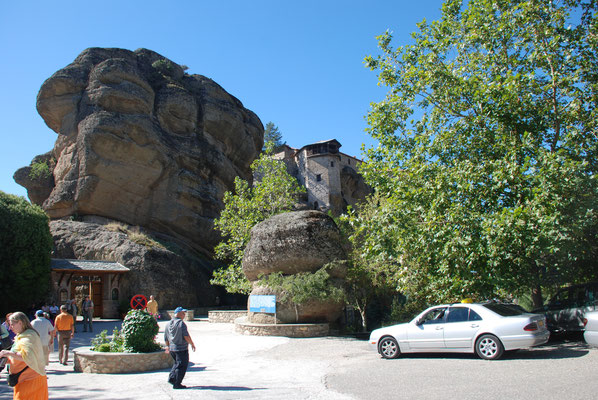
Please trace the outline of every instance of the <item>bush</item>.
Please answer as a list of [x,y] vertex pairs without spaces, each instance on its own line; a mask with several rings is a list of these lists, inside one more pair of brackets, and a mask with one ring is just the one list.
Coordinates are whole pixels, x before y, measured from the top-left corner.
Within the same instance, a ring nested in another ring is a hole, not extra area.
[[124,348],[126,352],[130,352],[145,353],[159,350],[161,346],[155,342],[155,337],[158,333],[159,329],[157,322],[149,313],[143,310],[130,310],[123,321],[122,330],[122,334],[124,341]]
[[48,293],[50,277],[50,253],[52,249],[53,241],[49,229],[49,218],[39,206],[30,203],[22,197],[9,194],[0,191],[0,293],[2,293],[2,300],[0,304],[0,315],[17,310],[27,310],[33,304],[44,300]]
[[93,339],[91,341],[92,346],[91,350],[101,352],[124,352],[123,339],[122,335],[117,328],[114,328],[112,337],[108,338],[107,334],[107,330],[104,330]]
[[96,350],[96,351],[101,352],[111,352],[111,347],[110,343],[103,343],[97,347]]
[[29,178],[34,180],[41,179],[45,179],[51,176],[52,173],[49,166],[46,162],[42,161],[38,161],[40,162],[36,162],[31,165],[31,169],[29,174]]

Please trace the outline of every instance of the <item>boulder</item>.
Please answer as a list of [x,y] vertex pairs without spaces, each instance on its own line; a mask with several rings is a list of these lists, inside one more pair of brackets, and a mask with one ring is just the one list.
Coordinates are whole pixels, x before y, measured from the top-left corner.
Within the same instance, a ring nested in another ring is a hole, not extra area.
[[[279,214],[256,225],[251,231],[251,239],[245,250],[242,264],[244,273],[250,281],[256,281],[261,274],[266,275],[275,272],[282,272],[285,276],[302,272],[315,272],[323,266],[333,261],[347,259],[342,237],[338,228],[332,219],[322,212],[313,210],[306,210]],[[344,277],[344,271],[336,271],[335,274]]]
[[260,153],[263,143],[263,127],[258,117],[212,80],[203,76],[186,74],[180,66],[157,53],[144,49],[133,51],[118,49],[91,48],[82,52],[71,64],[60,70],[43,83],[37,98],[37,109],[48,126],[59,135],[50,154],[51,180],[31,179],[28,166],[14,174],[17,182],[27,188],[30,199],[43,207],[52,220],[72,216],[97,215],[169,235],[206,254],[210,254],[219,237],[213,229],[213,222],[223,207],[222,199],[225,192],[233,189],[235,176],[251,180],[250,164]]
[[[287,323],[334,322],[341,315],[344,303],[327,299],[314,298],[298,305],[289,300],[281,301],[285,294],[266,286],[259,279],[260,275],[267,275],[280,272],[285,276],[301,273],[314,273],[326,265],[335,262],[334,267],[328,270],[330,284],[339,287],[343,286],[346,273],[346,263],[347,255],[339,229],[329,216],[319,211],[309,210],[284,213],[272,217],[256,225],[251,232],[251,238],[246,248],[242,263],[243,272],[253,285],[252,295],[276,295],[276,323]],[[268,314],[248,312],[248,320],[253,323],[274,323],[274,316]]]

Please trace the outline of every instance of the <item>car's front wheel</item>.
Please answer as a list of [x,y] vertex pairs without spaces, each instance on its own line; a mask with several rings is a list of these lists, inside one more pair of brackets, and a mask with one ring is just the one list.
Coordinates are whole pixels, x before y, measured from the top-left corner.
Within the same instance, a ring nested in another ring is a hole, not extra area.
[[477,339],[475,347],[476,352],[479,357],[484,359],[491,360],[495,360],[501,357],[504,351],[504,347],[500,341],[496,336],[489,334],[484,334]]
[[380,339],[378,347],[379,352],[383,358],[389,359],[393,359],[399,357],[400,351],[397,341],[392,337],[387,336]]

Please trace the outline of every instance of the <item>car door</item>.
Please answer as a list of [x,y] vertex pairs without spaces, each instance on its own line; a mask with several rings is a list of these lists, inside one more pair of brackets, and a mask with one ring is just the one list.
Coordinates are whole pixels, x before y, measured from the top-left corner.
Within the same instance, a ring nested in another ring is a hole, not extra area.
[[445,316],[447,307],[436,307],[431,309],[422,316],[417,323],[410,323],[407,330],[407,340],[410,347],[415,350],[427,350],[431,351],[445,348],[443,334],[445,323]]
[[472,346],[473,340],[480,327],[481,317],[467,306],[453,306],[449,308],[444,327],[444,337],[445,347],[448,349],[456,349],[471,348]]

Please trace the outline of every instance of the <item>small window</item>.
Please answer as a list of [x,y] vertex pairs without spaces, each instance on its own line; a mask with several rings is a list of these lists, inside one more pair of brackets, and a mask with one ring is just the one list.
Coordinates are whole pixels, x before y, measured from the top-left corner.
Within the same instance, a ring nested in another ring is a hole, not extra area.
[[316,177],[316,179],[319,183],[322,179],[322,178],[321,174],[317,174]]
[[331,161],[330,166],[333,167],[334,167],[334,161]]
[[347,160],[348,161],[348,165],[352,164],[351,163],[350,161],[351,161],[349,157]]
[[59,299],[60,303],[65,303],[68,299],[68,293],[66,289],[62,289],[60,290]]
[[111,296],[112,300],[117,301],[119,300],[119,290],[116,288],[114,288],[113,287]]
[[317,201],[315,201],[314,204],[314,210],[318,210],[319,209],[319,205]]
[[470,309],[469,317],[469,321],[478,321],[482,320],[482,317],[473,310]]

